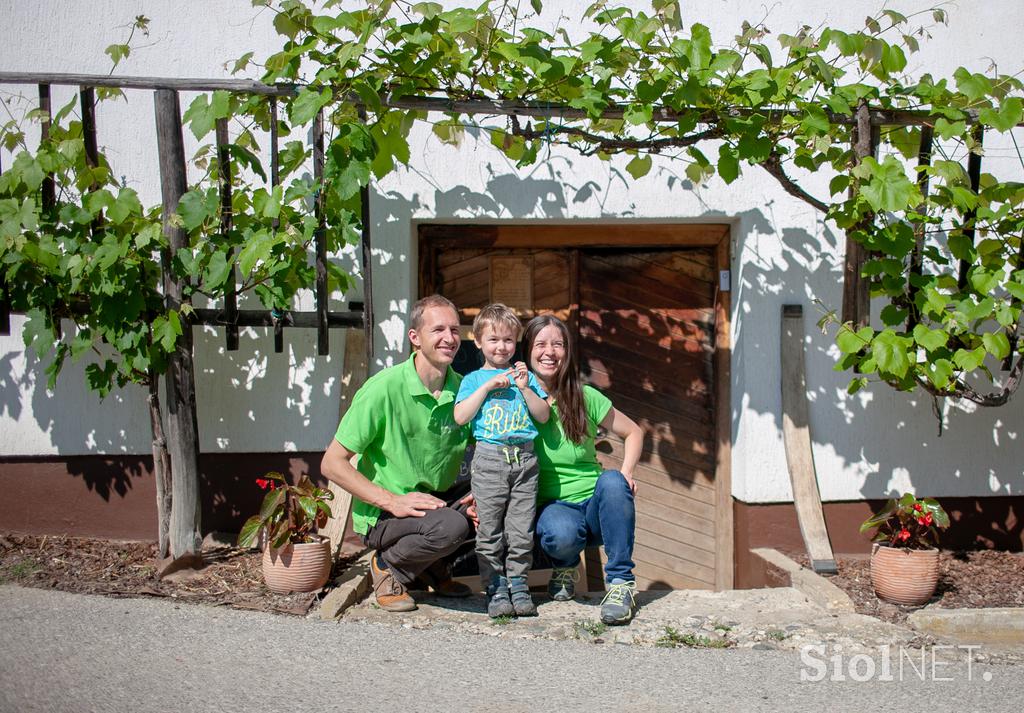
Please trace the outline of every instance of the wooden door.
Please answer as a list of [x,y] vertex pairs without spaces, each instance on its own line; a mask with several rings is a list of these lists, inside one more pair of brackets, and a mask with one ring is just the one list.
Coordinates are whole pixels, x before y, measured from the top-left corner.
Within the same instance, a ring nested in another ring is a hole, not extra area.
[[[715,442],[713,390],[715,256],[710,248],[680,250],[584,249],[580,263],[579,349],[582,378],[610,397],[617,408],[635,420],[645,431],[644,450],[635,477],[638,483],[635,569],[639,588],[715,588]],[[597,443],[607,467],[618,466],[622,456],[622,441],[609,434]]]
[[[583,380],[604,391],[619,409],[639,423],[645,433],[644,450],[636,475],[639,486],[637,501],[636,574],[640,588],[730,588],[732,580],[731,500],[728,473],[729,448],[727,295],[716,293],[718,271],[728,266],[728,226],[558,226],[433,226],[420,227],[420,294],[443,293],[458,306],[466,332],[478,310],[492,300],[496,285],[491,270],[504,257],[528,257],[530,288],[505,290],[505,294],[528,294],[529,304],[509,304],[525,319],[549,311],[566,321],[575,332]],[[599,456],[608,468],[621,462],[622,442],[606,434],[598,443]],[[460,370],[476,369],[479,363],[470,341],[466,340]],[[597,575],[590,584],[600,587],[599,570],[588,553],[588,572]],[[724,412],[716,408],[716,399],[723,399]]]

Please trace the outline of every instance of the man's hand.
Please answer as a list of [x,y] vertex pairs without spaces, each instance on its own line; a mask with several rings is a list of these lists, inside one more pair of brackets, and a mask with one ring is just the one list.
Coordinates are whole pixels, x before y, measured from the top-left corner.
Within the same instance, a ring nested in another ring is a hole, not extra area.
[[514,376],[515,382],[520,391],[525,391],[529,386],[529,372],[525,363],[521,361],[514,363]]
[[423,517],[427,511],[435,510],[446,506],[445,502],[431,495],[424,493],[413,492],[404,495],[394,496],[384,509],[396,517]]
[[473,523],[475,528],[479,528],[479,519],[474,495],[471,492],[455,503],[460,506],[464,505],[468,505],[465,511],[466,516],[470,518]]

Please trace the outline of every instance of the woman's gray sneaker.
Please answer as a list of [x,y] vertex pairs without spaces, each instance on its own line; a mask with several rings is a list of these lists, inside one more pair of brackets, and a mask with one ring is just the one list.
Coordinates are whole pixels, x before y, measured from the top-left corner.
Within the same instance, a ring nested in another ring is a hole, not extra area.
[[628,624],[632,619],[636,610],[635,594],[636,586],[634,581],[626,581],[619,579],[614,579],[609,585],[609,589],[601,603],[601,622],[610,625],[619,625]]
[[510,597],[516,616],[537,616],[537,610],[530,593],[526,577],[512,577],[509,580]]
[[551,578],[548,583],[547,590],[550,597],[555,601],[569,601],[573,599],[575,594],[575,583],[578,578],[578,567],[562,568],[555,567],[553,571]]

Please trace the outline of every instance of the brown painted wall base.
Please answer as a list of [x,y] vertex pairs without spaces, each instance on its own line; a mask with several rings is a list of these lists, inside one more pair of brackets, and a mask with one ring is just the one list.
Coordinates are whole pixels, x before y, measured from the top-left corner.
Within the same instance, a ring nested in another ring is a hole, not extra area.
[[[86,456],[67,458],[0,459],[0,531],[152,541],[156,539],[156,507],[151,458],[142,456]],[[213,531],[237,532],[246,518],[257,511],[263,494],[253,481],[272,469],[298,479],[303,473],[324,484],[320,469],[321,452],[302,453],[205,454],[201,457],[202,527],[204,534]],[[774,580],[750,550],[759,547],[771,547],[787,553],[805,552],[793,504],[750,504],[735,500],[733,504],[735,545],[735,587],[740,588],[771,586]],[[952,525],[942,538],[941,546],[952,549],[986,549],[1024,550],[1024,495],[980,498],[942,498],[942,504],[951,515]],[[883,503],[879,500],[824,503],[824,514],[833,549],[838,554],[868,554],[870,546],[867,536],[859,534],[859,524]]]
[[[941,503],[950,515],[951,527],[943,534],[940,543],[944,548],[961,550],[998,549],[1024,552],[1024,496],[942,498]],[[749,552],[754,548],[769,547],[788,553],[806,554],[793,503],[767,504],[750,504],[734,499],[735,555],[735,588],[752,588],[770,585],[770,579],[763,571],[763,564]],[[859,533],[860,524],[883,504],[884,500],[823,503],[826,525],[834,552],[838,554],[870,554],[870,542],[868,537]]]
[[[155,481],[152,477],[152,457],[127,455],[123,456],[87,456],[67,458],[0,459],[0,530],[31,534],[61,534],[131,540],[156,540],[157,534]],[[257,511],[263,495],[253,480],[274,469],[296,479],[304,473],[323,484],[320,468],[322,453],[310,453],[203,454],[200,460],[202,513],[201,520],[203,533],[214,531],[237,532],[246,518]]]

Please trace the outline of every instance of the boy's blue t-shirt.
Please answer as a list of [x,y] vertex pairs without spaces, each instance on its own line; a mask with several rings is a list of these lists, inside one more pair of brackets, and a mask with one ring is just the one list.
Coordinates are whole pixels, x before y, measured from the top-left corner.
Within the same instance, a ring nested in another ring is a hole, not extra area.
[[[513,380],[511,387],[490,391],[471,423],[475,440],[496,444],[519,443],[533,440],[537,436],[538,432],[523,396]],[[466,399],[484,383],[504,370],[483,368],[464,376],[455,402],[460,402]],[[547,398],[547,394],[541,386],[531,371],[528,377],[528,385],[542,398]]]

